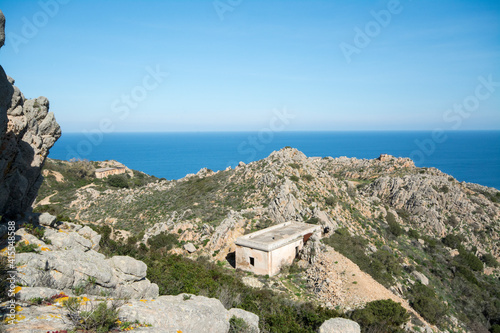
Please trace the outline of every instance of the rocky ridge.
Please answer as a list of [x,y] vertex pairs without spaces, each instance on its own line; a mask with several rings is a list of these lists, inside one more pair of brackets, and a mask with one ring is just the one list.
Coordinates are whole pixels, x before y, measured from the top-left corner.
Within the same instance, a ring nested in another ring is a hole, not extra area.
[[[443,237],[451,233],[463,234],[468,245],[477,247],[479,253],[491,253],[498,258],[500,251],[499,243],[500,195],[496,189],[458,181],[436,169],[417,168],[410,159],[384,156],[383,160],[370,160],[351,158],[308,158],[302,153],[294,149],[284,149],[273,153],[265,159],[229,170],[193,175],[179,180],[155,182],[139,188],[114,190],[98,192],[87,189],[76,190],[77,199],[72,202],[71,216],[78,215],[83,222],[95,222],[102,223],[113,218],[115,225],[120,229],[120,221],[126,221],[130,218],[124,214],[136,209],[141,211],[134,222],[135,227],[141,226],[145,232],[145,239],[160,232],[182,230],[181,240],[200,242],[210,228],[214,228],[209,236],[210,242],[205,246],[208,251],[220,250],[227,253],[231,249],[224,246],[220,236],[235,238],[242,233],[228,235],[230,225],[244,226],[248,229],[261,225],[267,220],[277,223],[290,220],[299,221],[311,220],[333,231],[340,227],[346,227],[354,234],[376,233],[374,221],[385,218],[390,212],[404,228],[412,228],[434,237]],[[189,183],[203,182],[217,182],[209,194],[212,199],[200,197],[208,202],[190,202],[170,208],[169,195]],[[216,223],[206,223],[206,217],[198,212],[206,205],[223,214]],[[238,201],[237,207],[225,203],[231,195],[233,201]],[[184,235],[184,231],[189,229],[202,231]],[[236,216],[240,221],[227,222]],[[126,198],[126,203],[118,203]]]

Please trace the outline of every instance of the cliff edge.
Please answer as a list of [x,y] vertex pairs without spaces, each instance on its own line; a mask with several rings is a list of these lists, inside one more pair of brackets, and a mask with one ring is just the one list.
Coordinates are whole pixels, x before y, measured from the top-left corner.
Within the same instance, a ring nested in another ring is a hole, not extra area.
[[[35,99],[26,99],[19,89],[14,84],[14,80],[5,73],[4,69],[0,65],[0,215],[13,218],[27,211],[35,199],[43,179],[40,171],[51,148],[61,135],[61,130],[55,119],[54,114],[49,111],[49,100],[43,96]],[[5,43],[5,17],[0,10],[0,48]]]

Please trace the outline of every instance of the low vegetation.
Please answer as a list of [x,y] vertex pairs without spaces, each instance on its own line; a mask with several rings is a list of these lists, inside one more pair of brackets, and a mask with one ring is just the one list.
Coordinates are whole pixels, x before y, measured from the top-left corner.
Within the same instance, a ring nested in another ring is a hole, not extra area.
[[351,314],[351,318],[355,321],[359,323],[362,329],[362,332],[367,332],[374,333],[378,332],[382,333],[403,332],[401,326],[410,319],[410,315],[400,304],[389,299],[387,300],[380,300],[367,303],[363,309],[354,310]]
[[[165,252],[168,243],[162,248],[151,248],[137,247],[133,244],[122,243],[109,239],[110,227],[93,227],[103,236],[101,240],[101,251],[108,255],[129,255],[145,262],[148,266],[147,278],[158,284],[161,294],[177,295],[182,293],[186,293],[218,298],[226,308],[237,307],[257,314],[260,318],[260,330],[265,331],[282,333],[289,332],[316,332],[320,325],[326,320],[341,315],[336,311],[323,308],[312,303],[294,301],[286,294],[278,293],[266,288],[257,290],[247,286],[241,282],[241,278],[247,274],[239,271],[229,271],[204,257],[200,257],[194,261],[178,255],[172,255]],[[233,320],[233,326],[237,327],[240,323]]]
[[357,264],[361,269],[369,274],[380,283],[389,288],[393,283],[395,277],[399,277],[402,271],[399,260],[391,253],[386,250],[381,249],[370,255],[366,254],[366,247],[368,243],[365,239],[359,236],[351,236],[348,230],[344,228],[336,230],[334,234],[328,238],[322,240],[325,244],[329,245]]

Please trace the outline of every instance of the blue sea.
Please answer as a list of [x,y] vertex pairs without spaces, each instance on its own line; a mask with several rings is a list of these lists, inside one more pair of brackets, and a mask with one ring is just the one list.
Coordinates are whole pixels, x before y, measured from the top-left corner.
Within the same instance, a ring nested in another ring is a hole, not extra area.
[[50,151],[49,158],[68,160],[75,158],[93,160],[116,160],[123,163],[129,167],[162,178],[177,179],[206,167],[215,171],[236,166],[240,160],[246,163],[267,157],[271,152],[289,146],[299,149],[308,156],[327,156],[338,157],[342,156],[372,159],[383,153],[391,154],[397,157],[411,157],[419,167],[435,167],[461,181],[471,182],[500,189],[500,131],[462,131],[438,133],[424,131],[408,132],[284,132],[259,131],[261,132],[195,132],[173,133],[64,133]]

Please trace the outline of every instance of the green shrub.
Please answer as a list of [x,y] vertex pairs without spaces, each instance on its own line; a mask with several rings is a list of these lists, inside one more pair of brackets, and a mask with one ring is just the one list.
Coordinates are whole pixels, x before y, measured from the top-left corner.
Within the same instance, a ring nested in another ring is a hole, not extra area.
[[494,268],[499,266],[499,264],[495,257],[489,253],[485,253],[487,254],[482,255],[481,259],[486,265],[490,267],[494,267]]
[[71,297],[64,302],[64,306],[68,312],[68,316],[77,329],[81,330],[97,332],[108,332],[113,328],[117,326],[118,314],[118,304],[114,302],[108,307],[108,302],[104,301],[96,305],[94,302],[83,302],[79,297]]
[[290,180],[295,181],[293,182],[298,182],[299,181],[299,177],[298,177],[294,175],[292,175],[291,177],[290,175]]
[[419,232],[413,229],[409,229],[408,234],[409,237],[415,239],[419,239],[420,237],[419,233],[417,233]]
[[457,227],[459,225],[459,221],[455,215],[451,215],[449,218],[448,216],[447,223],[453,227]]
[[230,325],[229,333],[252,333],[251,327],[241,318],[236,317],[232,316],[229,321]]
[[385,300],[379,300],[367,303],[365,308],[353,311],[351,316],[354,321],[358,322],[363,329],[363,332],[395,332],[399,331],[400,326],[408,321],[410,317],[409,313],[402,307],[400,303],[397,303],[389,299]]
[[27,242],[21,241],[16,245],[16,253],[24,253],[35,252],[39,252],[39,248],[38,245],[32,243],[30,244],[25,243]]
[[460,265],[459,264],[456,268],[459,275],[460,275],[465,279],[471,283],[476,284],[474,285],[479,285],[479,282],[472,271],[472,270],[467,267]]
[[29,224],[24,226],[25,230],[29,233],[41,240],[43,240],[43,239],[45,232],[45,228],[41,227],[34,227],[33,225]]
[[107,177],[107,183],[111,186],[121,188],[129,188],[128,179],[125,174],[120,174],[118,175],[111,175]]
[[462,247],[463,237],[462,237],[458,235],[449,234],[442,239],[442,243],[446,246],[451,248],[458,249],[461,247]]
[[306,221],[306,223],[313,224],[318,224],[320,222],[319,218],[315,217],[312,217]]
[[312,175],[308,174],[305,175],[301,177],[307,181],[312,181],[314,178]]
[[397,237],[403,234],[404,231],[403,230],[399,225],[396,220],[394,215],[392,213],[388,212],[386,216],[386,220],[389,226],[389,229],[388,229],[390,233]]
[[162,248],[165,248],[166,250],[167,251],[171,249],[175,246],[178,245],[178,236],[174,234],[172,234],[165,232],[163,232],[159,234],[148,239],[148,245],[154,250]]
[[444,303],[439,300],[435,293],[433,289],[420,283],[416,283],[411,290],[410,293],[411,300],[410,303],[413,308],[428,321],[433,324],[438,323],[442,317],[447,313],[447,309]]
[[472,253],[468,251],[467,251],[462,248],[463,249],[459,249],[460,254],[459,255],[459,260],[472,269],[472,270],[477,271],[483,271],[484,267],[483,262]]
[[76,176],[77,179],[90,179],[95,178],[95,169],[92,163],[87,160],[80,160],[72,159],[70,164],[69,167],[64,168],[63,175],[66,173],[70,173],[71,175]]
[[335,206],[337,203],[337,201],[335,197],[331,196],[325,199],[325,203],[330,206]]
[[500,333],[500,325],[496,324],[495,324],[490,328],[490,332],[493,333]]
[[290,163],[289,166],[295,169],[300,169],[300,165],[296,163]]
[[371,275],[377,281],[387,287],[391,286],[394,280],[393,276],[399,276],[401,273],[401,268],[397,259],[392,253],[381,249],[370,256],[364,252],[368,242],[360,236],[351,236],[346,228],[341,228],[336,230],[332,236],[321,239],[324,243],[331,246],[358,265],[360,269]]

